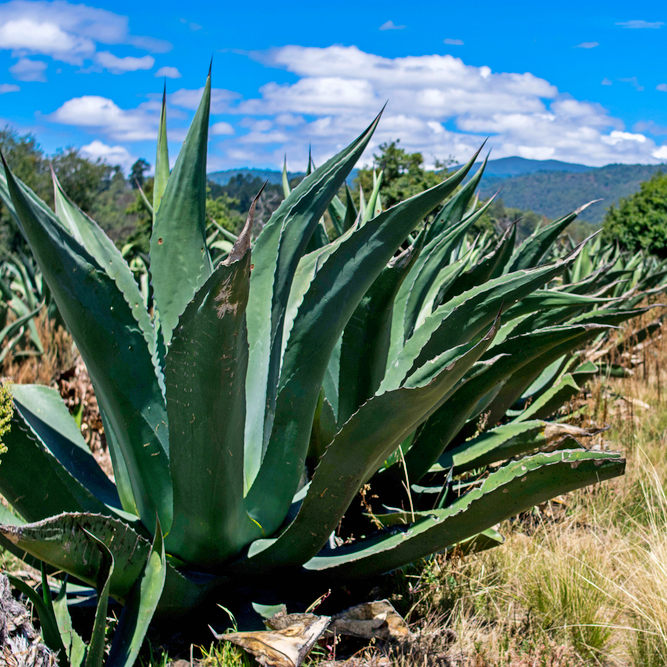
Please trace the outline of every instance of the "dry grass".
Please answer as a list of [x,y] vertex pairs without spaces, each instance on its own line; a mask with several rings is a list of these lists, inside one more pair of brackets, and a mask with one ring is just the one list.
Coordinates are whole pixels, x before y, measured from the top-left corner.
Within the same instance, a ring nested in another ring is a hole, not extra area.
[[48,316],[44,308],[35,319],[38,334],[44,348],[44,354],[37,356],[15,356],[11,354],[5,359],[0,370],[1,375],[16,383],[23,384],[34,383],[52,385],[63,369],[67,369],[74,365],[75,358],[77,354],[71,337],[67,331],[53,322]]
[[502,531],[507,537],[506,545],[462,562],[446,562],[439,558],[429,561],[413,586],[419,616],[444,616],[446,624],[457,636],[449,651],[451,664],[480,665],[667,665],[667,403],[663,389],[667,384],[667,335],[642,350],[643,360],[631,378],[600,378],[591,385],[585,401],[582,419],[582,423],[610,423],[610,430],[598,436],[604,446],[624,451],[628,462],[626,476],[595,488],[585,489],[534,510],[531,516],[505,523]]

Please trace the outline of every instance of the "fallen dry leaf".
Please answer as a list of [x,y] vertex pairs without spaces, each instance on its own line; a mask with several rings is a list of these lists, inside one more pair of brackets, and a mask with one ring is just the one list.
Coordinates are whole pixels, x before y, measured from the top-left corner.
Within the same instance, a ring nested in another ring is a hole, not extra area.
[[396,611],[388,600],[381,600],[361,604],[351,608],[333,617],[330,629],[334,633],[354,636],[367,639],[377,638],[382,640],[401,641],[413,637],[405,621]]
[[266,622],[272,629],[264,631],[228,633],[220,635],[214,633],[217,639],[227,640],[239,646],[254,656],[258,663],[267,667],[299,667],[314,645],[330,625],[330,617],[307,614],[291,614],[279,613]]

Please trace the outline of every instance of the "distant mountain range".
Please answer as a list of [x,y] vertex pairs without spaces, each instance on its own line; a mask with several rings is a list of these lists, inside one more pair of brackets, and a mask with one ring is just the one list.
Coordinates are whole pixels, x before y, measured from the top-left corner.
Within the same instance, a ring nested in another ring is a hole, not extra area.
[[[485,170],[485,178],[508,178],[538,172],[551,172],[556,171],[578,173],[589,171],[595,168],[584,165],[556,160],[534,160],[515,156],[491,160],[489,161]],[[452,169],[456,169],[463,165],[457,165]]]
[[482,198],[486,198],[497,192],[504,203],[508,207],[534,211],[551,219],[560,217],[590,201],[599,199],[603,200],[584,211],[579,218],[590,223],[601,223],[609,207],[615,204],[621,199],[639,190],[640,184],[661,169],[665,170],[665,165],[639,165],[613,164],[598,168],[585,168],[581,171],[565,170],[539,170],[509,177],[494,176],[485,172],[479,191]]
[[[598,168],[555,160],[532,160],[519,157],[509,157],[488,161],[480,189],[480,195],[484,198],[498,192],[506,207],[532,210],[549,218],[559,217],[592,200],[599,199],[604,200],[581,213],[581,219],[591,223],[601,222],[607,209],[619,200],[638,190],[641,182],[647,180],[657,171],[667,169],[667,165],[641,165],[613,164]],[[209,179],[223,186],[237,175],[256,177],[274,184],[281,184],[282,171],[267,169],[241,168],[210,173]],[[288,178],[303,176],[303,173],[289,172]],[[348,179],[352,181],[356,174],[356,169]]]
[[[257,178],[268,181],[269,184],[278,185],[282,183],[282,172],[277,170],[251,168],[247,167],[245,168],[231,169],[214,172],[208,174],[208,179],[220,185],[227,185],[231,179],[239,175],[246,177]],[[291,179],[295,177],[302,177],[305,172],[288,172],[288,178]]]

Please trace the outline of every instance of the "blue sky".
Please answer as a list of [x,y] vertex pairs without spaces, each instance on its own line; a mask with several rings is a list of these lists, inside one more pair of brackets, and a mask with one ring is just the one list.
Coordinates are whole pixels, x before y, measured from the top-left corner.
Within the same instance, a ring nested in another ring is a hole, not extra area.
[[218,2],[97,2],[88,4],[13,0],[0,4],[0,122],[35,135],[47,152],[73,145],[89,155],[128,167],[139,156],[152,163],[162,84],[166,79],[171,149],[174,155],[194,110],[212,56],[214,89],[209,154],[209,169],[243,166],[278,167],[286,152],[291,169],[303,168],[310,143],[318,163],[353,138],[372,118],[386,100],[389,104],[366,160],[380,142],[398,138],[407,149],[422,151],[429,165],[437,159],[463,160],[488,136],[493,158],[514,155],[539,159],[551,158],[598,165],[614,162],[667,162],[667,8],[659,2],[561,2],[557,4],[528,2],[381,2]]

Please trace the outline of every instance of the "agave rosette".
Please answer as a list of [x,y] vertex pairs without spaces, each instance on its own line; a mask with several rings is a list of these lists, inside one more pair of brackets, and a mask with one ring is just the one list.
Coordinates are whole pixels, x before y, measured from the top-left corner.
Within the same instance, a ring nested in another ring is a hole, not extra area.
[[[152,313],[126,261],[97,225],[70,202],[57,184],[55,214],[6,168],[0,178],[0,194],[21,228],[88,369],[99,404],[114,471],[113,482],[100,470],[54,388],[13,385],[15,415],[0,469],[0,491],[9,503],[0,531],[9,545],[95,586],[108,579],[107,594],[142,609],[143,616],[183,614],[206,599],[257,580],[278,582],[277,573],[332,582],[384,572],[462,542],[477,550],[501,542],[493,527],[501,520],[556,495],[621,474],[625,463],[617,454],[583,449],[575,439],[586,432],[545,422],[591,370],[575,352],[612,326],[642,311],[632,300],[601,295],[598,282],[563,280],[581,261],[581,246],[559,260],[544,259],[575,213],[551,224],[515,247],[514,228],[498,240],[487,236],[471,241],[466,233],[483,212],[473,197],[484,166],[465,183],[476,157],[438,185],[384,211],[381,206],[381,178],[358,213],[349,194],[345,204],[336,196],[367,146],[379,118],[345,149],[309,174],[287,196],[252,243],[252,215],[224,261],[214,262],[207,246],[205,206],[210,79],[173,171],[169,173],[164,112],[158,141],[149,270],[153,296]],[[380,494],[372,525],[352,501],[366,483]],[[341,521],[354,540],[342,547],[331,538]],[[111,570],[94,539],[104,543],[114,559]]]

